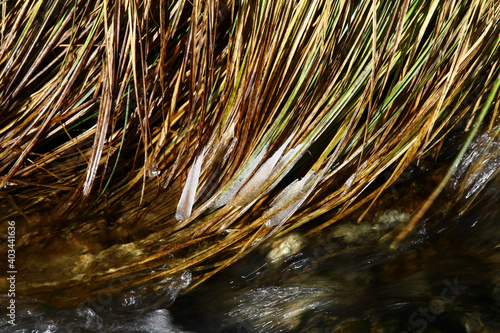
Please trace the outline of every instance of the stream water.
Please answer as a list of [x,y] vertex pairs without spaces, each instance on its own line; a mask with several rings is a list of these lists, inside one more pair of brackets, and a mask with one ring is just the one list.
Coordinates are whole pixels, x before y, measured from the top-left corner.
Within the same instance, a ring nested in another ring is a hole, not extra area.
[[[280,238],[270,240],[242,260],[219,273],[191,292],[181,292],[191,281],[191,273],[187,272],[166,284],[161,293],[142,292],[141,288],[117,295],[98,304],[85,304],[75,308],[57,310],[35,303],[25,304],[17,310],[16,326],[9,326],[4,308],[0,320],[0,332],[267,332],[500,332],[500,206],[500,179],[495,173],[500,162],[500,147],[494,146],[486,155],[477,155],[489,137],[483,136],[476,140],[446,190],[418,228],[395,250],[390,250],[383,237],[408,221],[412,210],[434,187],[444,169],[439,164],[412,166],[395,185],[391,186],[370,213],[358,224],[355,213],[316,234],[306,236],[306,230],[297,230]],[[482,169],[470,168],[480,158]]]

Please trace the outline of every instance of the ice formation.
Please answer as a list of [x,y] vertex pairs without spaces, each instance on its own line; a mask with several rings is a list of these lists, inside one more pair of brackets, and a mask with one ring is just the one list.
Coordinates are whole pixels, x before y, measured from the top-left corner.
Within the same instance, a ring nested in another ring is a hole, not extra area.
[[258,154],[246,165],[238,176],[230,185],[210,206],[211,209],[216,209],[221,207],[227,204],[236,194],[242,186],[248,179],[258,165],[262,160],[267,152],[268,144],[266,144]]
[[196,158],[188,174],[185,185],[182,192],[181,197],[178,204],[176,212],[176,219],[179,221],[183,221],[190,217],[194,203],[196,195],[197,188],[204,156],[204,152]]
[[311,170],[308,174],[299,180],[296,180],[286,187],[273,201],[270,208],[265,212],[265,216],[270,218],[264,224],[269,227],[278,225],[290,215],[296,211],[305,199],[306,193],[311,187],[314,179],[315,172]]
[[258,194],[271,175],[275,172],[275,167],[278,162],[282,156],[284,150],[289,143],[293,136],[290,136],[280,148],[260,167],[254,175],[243,187],[238,193],[237,197],[235,199],[235,205],[239,206],[244,204],[254,199]]
[[[303,149],[304,144],[299,144],[298,146],[288,151],[278,162],[274,168],[275,172],[278,172],[284,168],[284,169],[277,179],[273,183],[270,187],[267,192],[274,188],[288,173],[293,167],[303,154],[302,147]],[[292,159],[298,152],[298,155],[292,161]]]

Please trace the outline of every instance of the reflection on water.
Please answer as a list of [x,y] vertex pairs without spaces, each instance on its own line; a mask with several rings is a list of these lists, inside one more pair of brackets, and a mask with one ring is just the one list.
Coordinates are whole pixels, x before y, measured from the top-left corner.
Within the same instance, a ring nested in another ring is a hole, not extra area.
[[75,308],[57,309],[34,302],[29,302],[23,299],[16,304],[16,316],[15,320],[17,325],[13,327],[7,323],[7,316],[2,311],[0,322],[0,332],[16,332],[20,333],[35,332],[53,333],[58,332],[75,332],[80,333],[89,332],[164,332],[179,333],[185,331],[172,323],[172,317],[168,309],[175,300],[181,290],[185,289],[191,282],[191,272],[188,271],[179,276],[161,281],[154,290],[145,286],[140,287],[117,294],[100,294],[89,302]]
[[[500,177],[495,176],[499,160],[498,146],[482,135],[476,141],[445,192],[427,215],[422,225],[394,251],[390,251],[383,237],[407,223],[412,212],[434,187],[444,168],[413,166],[398,183],[393,185],[359,224],[355,214],[314,235],[308,236],[306,228],[269,241],[239,262],[218,274],[191,292],[179,295],[191,282],[191,272],[168,281],[154,292],[146,286],[70,309],[56,310],[32,302],[19,304],[15,329],[7,325],[4,312],[0,320],[0,332],[371,332],[500,332],[500,229],[497,224],[500,218],[499,200]],[[477,170],[473,161],[479,160],[482,168]],[[466,190],[458,191],[462,185]]]
[[136,313],[119,313],[99,315],[91,309],[87,307],[83,307],[72,311],[64,311],[54,312],[48,311],[39,313],[29,311],[25,315],[18,319],[20,323],[19,328],[12,328],[2,323],[5,332],[19,333],[32,332],[42,332],[46,333],[59,332],[77,333],[92,332],[108,332],[177,333],[185,332],[172,324],[172,319],[168,310],[164,309],[154,310],[144,314]]
[[[496,332],[500,330],[500,232],[496,226],[500,213],[492,210],[499,201],[495,200],[480,208],[491,211],[485,214],[481,209],[453,220],[443,216],[442,227],[454,225],[433,236],[425,232],[425,226],[397,252],[390,252],[376,242],[361,246],[357,238],[353,239],[349,228],[338,228],[335,232],[310,239],[302,250],[277,264],[268,260],[263,253],[258,253],[221,274],[196,291],[179,297],[171,309],[174,316],[186,329],[198,332],[444,332]],[[380,226],[374,226],[371,234],[378,234]],[[365,239],[372,239],[367,230]],[[347,232],[344,238],[341,232]]]
[[[500,332],[500,230],[497,225],[500,218],[499,200],[500,177],[495,176],[499,160],[499,149],[485,134],[476,140],[447,189],[426,216],[421,226],[394,251],[390,251],[383,237],[407,223],[411,214],[435,187],[446,168],[433,166],[429,169],[423,164],[410,168],[401,181],[390,188],[368,215],[358,224],[356,215],[350,216],[317,235],[306,237],[305,229],[270,242],[191,293],[180,296],[171,309],[176,322],[189,330],[199,332],[472,332]],[[457,191],[459,186],[464,186],[465,191]]]

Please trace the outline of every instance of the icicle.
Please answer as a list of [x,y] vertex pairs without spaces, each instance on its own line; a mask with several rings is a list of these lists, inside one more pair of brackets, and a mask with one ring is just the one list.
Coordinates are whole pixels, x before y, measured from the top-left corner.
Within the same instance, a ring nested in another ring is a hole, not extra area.
[[[266,193],[272,190],[290,171],[297,162],[302,156],[304,152],[300,152],[295,158],[294,160],[290,160],[303,148],[304,144],[300,144],[294,148],[289,151],[279,160],[274,169],[274,173],[277,173],[284,168],[286,168],[282,172],[278,177],[268,189]],[[288,161],[290,163],[287,165]]]
[[296,180],[286,187],[273,201],[269,210],[265,212],[265,216],[271,216],[271,218],[265,222],[265,225],[269,227],[278,225],[285,219],[296,211],[305,200],[305,196],[307,192],[311,187],[313,183],[310,181],[314,179],[315,172],[311,171],[300,180]]
[[281,147],[260,167],[254,175],[243,187],[238,193],[236,198],[234,200],[234,206],[240,206],[252,200],[256,197],[275,170],[275,167],[282,155],[284,150],[289,143],[293,136],[292,134]]
[[205,153],[205,150],[201,155],[196,158],[188,174],[185,185],[182,192],[181,197],[178,204],[176,212],[176,219],[179,221],[183,221],[190,217],[194,203],[202,165]]
[[285,197],[287,196],[287,195],[301,179],[296,179],[293,181],[283,190],[278,195],[271,203],[271,207],[275,205],[279,202]]
[[285,188],[271,203],[271,207],[279,210],[287,205],[291,201],[295,200],[296,197],[304,193],[308,188],[309,183],[312,177],[314,177],[315,173],[313,170],[303,177],[294,181]]
[[248,163],[246,165],[238,176],[228,188],[208,207],[211,209],[216,209],[225,205],[232,199],[241,187],[248,179],[258,165],[262,160],[267,152],[268,146],[267,143],[255,158],[254,158]]

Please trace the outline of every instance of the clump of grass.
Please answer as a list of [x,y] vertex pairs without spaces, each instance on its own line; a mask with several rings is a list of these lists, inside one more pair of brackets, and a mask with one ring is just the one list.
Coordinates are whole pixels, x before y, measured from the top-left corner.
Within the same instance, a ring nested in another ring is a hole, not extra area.
[[[51,293],[51,302],[78,303],[100,292],[110,292],[194,269],[196,284],[237,260],[274,233],[291,231],[328,213],[335,216],[309,230],[313,233],[325,228],[348,213],[374,201],[413,162],[439,152],[444,137],[452,130],[468,130],[461,149],[441,183],[392,242],[395,247],[416,225],[447,183],[481,125],[490,128],[492,138],[497,138],[500,43],[500,4],[487,0],[453,2],[420,0],[337,2],[314,0],[292,1],[74,1],[3,1],[0,5],[0,186],[2,221],[17,220],[19,256],[25,255],[22,293],[42,298]],[[387,171],[390,175],[382,185],[372,186]],[[50,270],[53,281],[48,282],[42,270]]]

